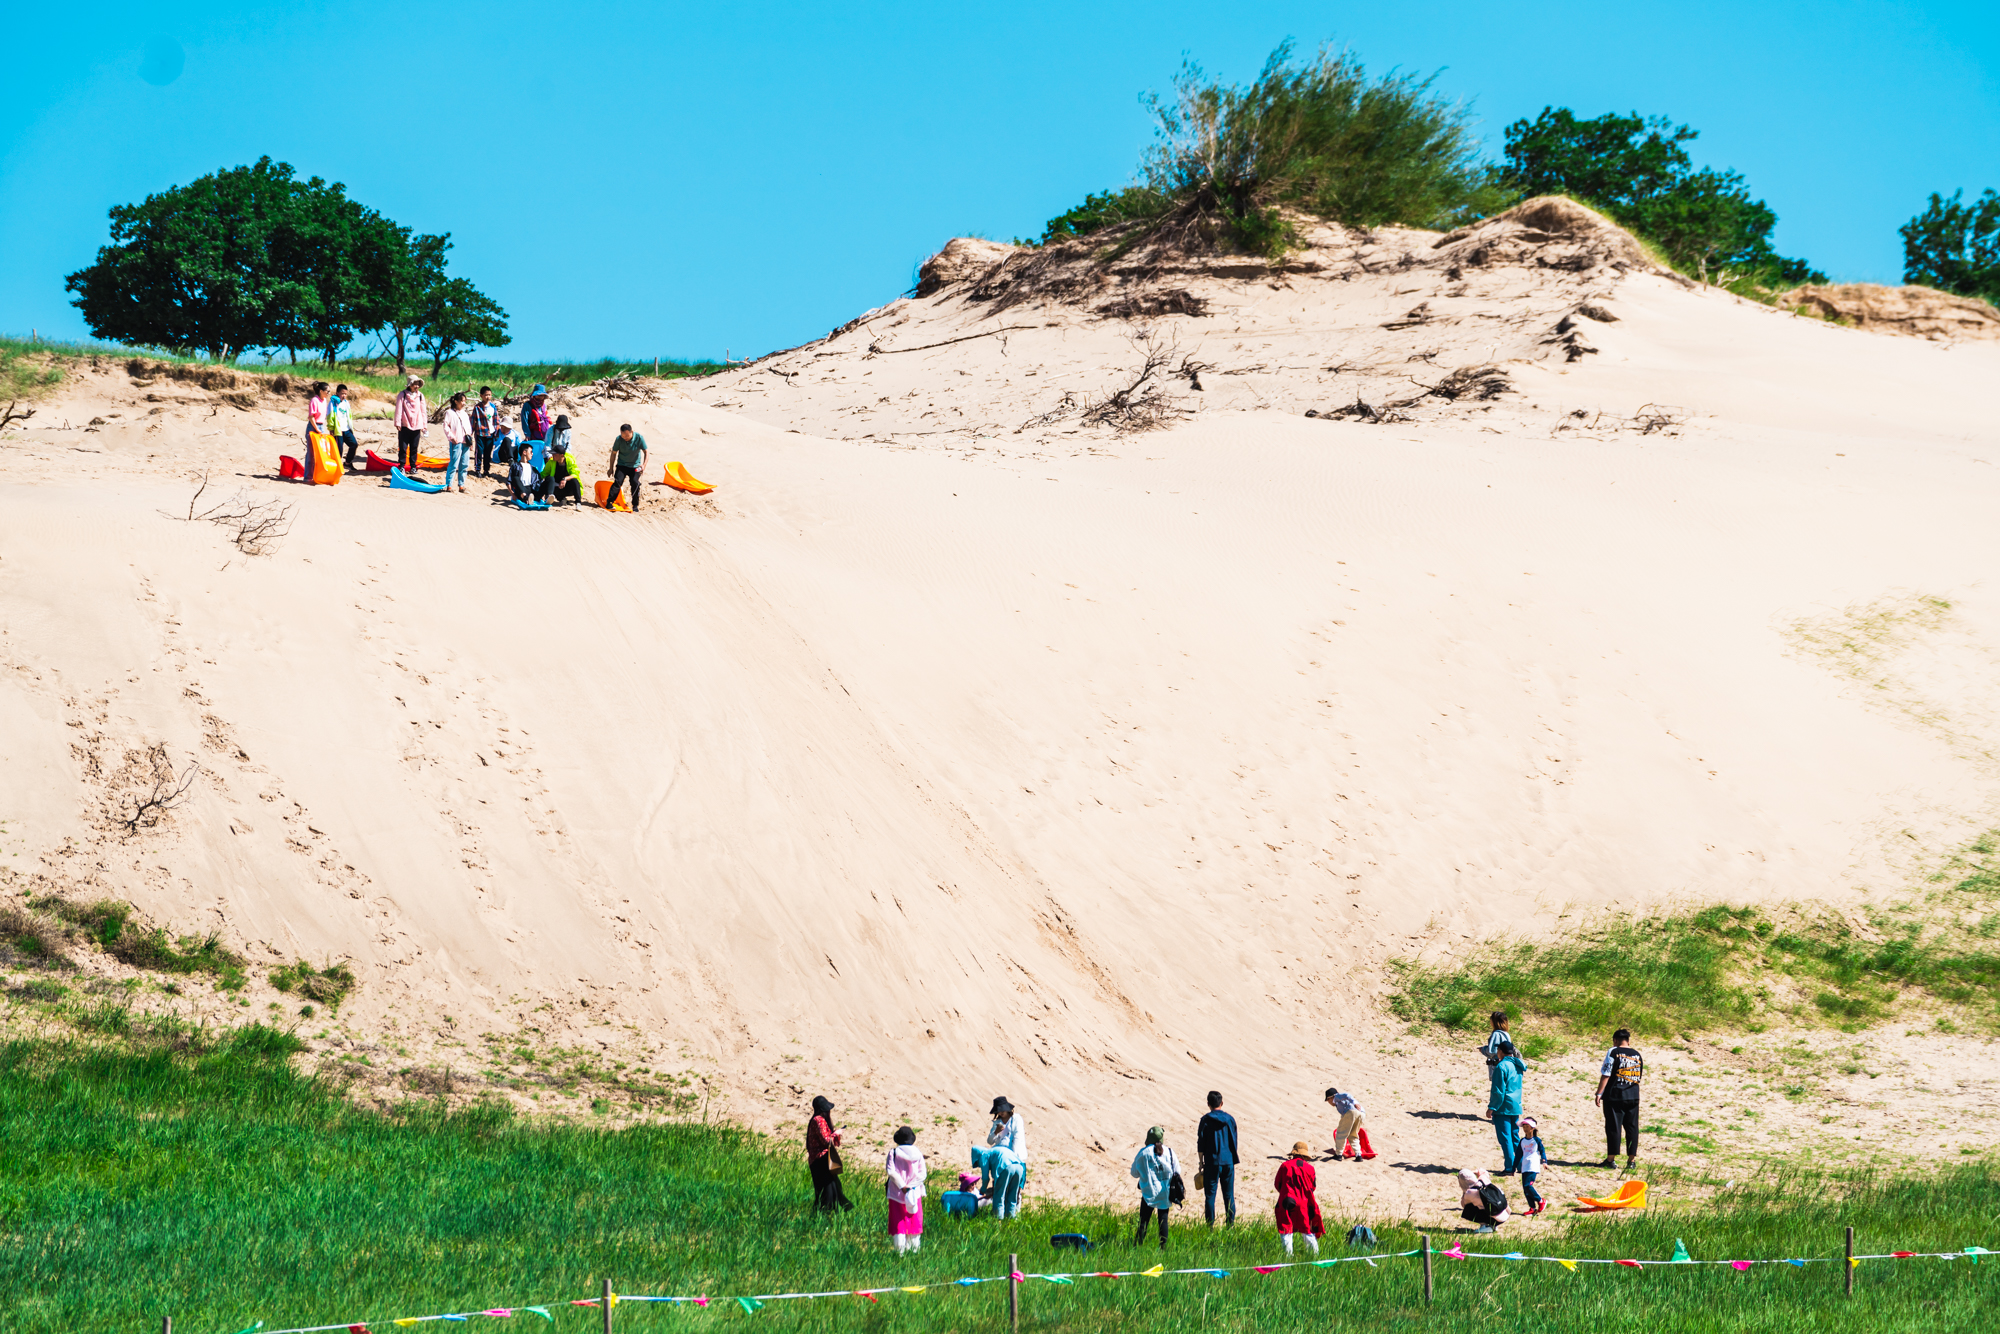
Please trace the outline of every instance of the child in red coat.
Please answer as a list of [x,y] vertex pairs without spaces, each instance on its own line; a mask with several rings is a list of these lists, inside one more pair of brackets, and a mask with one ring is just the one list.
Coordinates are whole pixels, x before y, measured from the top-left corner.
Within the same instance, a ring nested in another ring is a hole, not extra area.
[[1318,1255],[1318,1238],[1325,1233],[1316,1198],[1316,1172],[1311,1163],[1312,1150],[1305,1142],[1298,1142],[1277,1172],[1274,1181],[1278,1196],[1275,1208],[1276,1225],[1287,1256],[1294,1254],[1293,1233],[1303,1234],[1313,1254]]

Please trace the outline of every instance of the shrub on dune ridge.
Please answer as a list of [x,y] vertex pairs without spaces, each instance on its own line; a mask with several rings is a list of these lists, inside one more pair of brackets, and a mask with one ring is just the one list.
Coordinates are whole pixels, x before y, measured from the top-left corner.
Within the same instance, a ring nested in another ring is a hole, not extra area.
[[1289,40],[1273,51],[1256,79],[1241,87],[1208,80],[1195,63],[1184,64],[1170,96],[1149,95],[1147,102],[1157,121],[1157,142],[1144,159],[1142,184],[1096,195],[1047,224],[1043,242],[1140,223],[1139,236],[1162,234],[1181,244],[1239,249],[1276,257],[1298,241],[1284,210],[1293,209],[1359,226],[1393,223],[1436,228],[1453,227],[1509,202],[1480,160],[1468,110],[1434,92],[1433,79],[1394,73],[1371,80],[1357,57],[1327,47],[1297,63]]

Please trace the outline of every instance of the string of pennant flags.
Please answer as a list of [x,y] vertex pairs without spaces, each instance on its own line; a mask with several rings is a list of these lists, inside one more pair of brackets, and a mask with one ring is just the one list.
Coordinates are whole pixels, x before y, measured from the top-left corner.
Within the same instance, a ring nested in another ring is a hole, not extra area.
[[[848,1298],[875,1302],[888,1295],[919,1295],[938,1289],[962,1289],[996,1283],[1073,1285],[1081,1280],[1196,1276],[1224,1279],[1245,1271],[1265,1276],[1292,1269],[1326,1269],[1344,1264],[1409,1259],[1424,1254],[1419,1249],[1396,1252],[1223,1268],[1209,1266],[1168,1269],[1162,1264],[1140,1271],[1013,1272],[989,1276],[971,1276],[931,1283],[805,1292],[784,1292],[742,1296],[611,1294],[612,1307],[622,1303],[665,1303],[708,1309],[733,1305],[750,1314],[773,1302]],[[1964,1259],[1977,1264],[1982,1256],[2000,1253],[1972,1244],[1955,1251],[1924,1252],[1898,1251],[1849,1257],[1811,1257],[1746,1260],[1696,1260],[1677,1238],[1673,1256],[1667,1260],[1580,1258],[1464,1250],[1462,1242],[1432,1254],[1433,1258],[1460,1261],[1483,1260],[1555,1264],[1572,1273],[1585,1264],[1639,1269],[1680,1266],[1725,1266],[1740,1273],[1765,1264],[1795,1267],[1839,1263],[1844,1258],[1851,1267],[1867,1261],[1933,1258],[1949,1261]],[[463,1323],[478,1319],[507,1319],[526,1314],[555,1324],[554,1312],[565,1307],[602,1308],[604,1298],[595,1298],[397,1318],[385,1321],[361,1321],[268,1330],[260,1320],[234,1334],[382,1334],[389,1327],[406,1328],[437,1321]]]

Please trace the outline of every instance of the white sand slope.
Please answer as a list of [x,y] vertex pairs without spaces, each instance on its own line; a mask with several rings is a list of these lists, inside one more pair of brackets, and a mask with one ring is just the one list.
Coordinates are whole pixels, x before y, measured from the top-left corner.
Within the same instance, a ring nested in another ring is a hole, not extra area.
[[[343,1014],[352,1028],[428,1053],[492,1030],[708,1073],[718,1109],[779,1126],[823,1090],[857,1118],[974,1116],[1000,1091],[1028,1109],[1041,1189],[1114,1190],[1146,1124],[1194,1122],[1203,1089],[1223,1087],[1264,1148],[1325,1136],[1318,1090],[1352,1082],[1377,1109],[1442,1088],[1376,1007],[1389,963],[1611,907],[1888,894],[1919,864],[1995,818],[1998,453],[1989,405],[2000,349],[1888,339],[1781,314],[1606,259],[1600,246],[1510,222],[1437,250],[1434,235],[1322,231],[1286,274],[1166,270],[1085,299],[969,300],[975,280],[891,305],[842,335],[640,406],[574,411],[590,468],[622,419],[719,489],[698,501],[652,486],[642,514],[520,513],[475,495],[411,496],[362,477],[314,490],[265,477],[297,435],[279,416],[179,403],[151,418],[123,369],[106,364],[4,447],[11,485],[0,492],[0,860],[15,888],[124,896],[181,930],[218,929],[257,959],[352,957],[364,985]],[[1208,366],[1167,388],[1182,420],[1135,435],[1035,417],[1115,388],[1151,346]],[[176,522],[200,466],[298,509],[276,554],[243,557],[213,525]],[[106,818],[154,743],[205,768],[188,807],[134,837]],[[1951,608],[1877,625],[1870,653],[1809,651],[1794,627],[1923,595]],[[1463,367],[1495,366],[1510,388],[1494,399],[1425,397],[1376,422],[1302,414],[1411,397]],[[1481,1128],[1422,1119],[1377,1132],[1399,1161],[1451,1161],[1476,1151]],[[1205,299],[1210,313],[1118,320],[1092,303],[1172,289]],[[1580,302],[1616,315],[1556,331]],[[1430,1183],[1369,1185],[1393,1201]]]

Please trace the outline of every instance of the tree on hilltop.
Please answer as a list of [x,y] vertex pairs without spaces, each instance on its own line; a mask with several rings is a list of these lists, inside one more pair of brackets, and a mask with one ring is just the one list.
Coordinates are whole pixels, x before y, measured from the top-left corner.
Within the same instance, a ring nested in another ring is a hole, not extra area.
[[1904,282],[2000,304],[2000,194],[1990,188],[1971,204],[1961,202],[1962,190],[1955,191],[1948,201],[1934,192],[1925,210],[1898,229],[1905,248]]
[[1734,170],[1696,169],[1684,145],[1698,137],[1698,131],[1661,117],[1606,115],[1580,120],[1571,109],[1548,107],[1533,121],[1522,119],[1507,127],[1500,180],[1524,195],[1563,194],[1592,205],[1660,247],[1675,267],[1698,273],[1704,281],[1740,276],[1770,286],[1826,281],[1806,261],[1779,256],[1769,240],[1778,218],[1765,202],[1752,197],[1743,176]]

